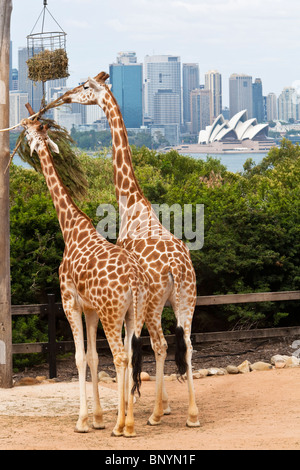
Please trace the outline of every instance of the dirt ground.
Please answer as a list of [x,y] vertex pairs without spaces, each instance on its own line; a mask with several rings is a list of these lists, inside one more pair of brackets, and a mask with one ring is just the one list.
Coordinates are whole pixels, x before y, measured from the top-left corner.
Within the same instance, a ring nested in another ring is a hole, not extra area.
[[[106,428],[100,431],[92,429],[86,434],[74,433],[74,427],[77,419],[79,392],[75,369],[71,359],[59,362],[58,371],[58,381],[54,383],[16,387],[8,390],[0,389],[0,450],[124,450],[128,451],[141,450],[287,450],[300,450],[300,368],[276,369],[268,371],[243,374],[205,377],[194,381],[197,402],[199,409],[200,427],[192,429],[185,426],[188,403],[187,385],[178,381],[167,381],[166,386],[172,411],[169,416],[164,416],[160,425],[155,427],[147,426],[147,420],[151,413],[155,394],[155,381],[143,382],[140,397],[135,405],[135,420],[137,437],[131,439],[110,437],[116,420],[117,383],[99,384],[104,410]],[[272,354],[293,354],[289,344],[281,342],[275,344],[267,342],[263,344],[235,344],[220,351],[220,347],[212,346],[194,353],[193,368],[213,366],[220,367],[230,364],[237,365],[247,357],[250,361],[261,360],[269,361]],[[151,356],[145,359],[144,369],[151,373],[154,366]],[[108,355],[101,363],[106,363],[106,368],[113,376],[113,368]],[[24,374],[33,376],[42,374],[43,370],[39,367]],[[170,373],[175,371],[173,361],[171,356],[166,363]],[[22,374],[18,374],[14,379],[18,380]]]

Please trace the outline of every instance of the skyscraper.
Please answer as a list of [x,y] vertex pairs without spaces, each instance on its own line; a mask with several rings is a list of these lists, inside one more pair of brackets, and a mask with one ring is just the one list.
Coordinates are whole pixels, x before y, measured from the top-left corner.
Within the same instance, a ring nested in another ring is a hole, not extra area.
[[291,120],[298,120],[298,115],[299,97],[296,91],[293,87],[285,87],[280,95],[278,99],[278,119],[287,122]]
[[40,82],[35,83],[28,78],[28,69],[26,61],[28,60],[28,52],[27,48],[19,48],[18,53],[19,77],[19,91],[28,93],[28,100],[32,107],[35,112],[36,112],[40,109],[43,96],[43,92],[42,85]]
[[9,92],[9,102],[10,106],[9,113],[9,126],[13,126],[19,123],[24,118],[28,118],[28,112],[25,106],[28,101],[28,93],[16,90]]
[[118,55],[116,63],[110,64],[109,69],[110,77],[110,81],[112,85],[112,91],[120,107],[126,128],[140,128],[143,124],[143,68],[142,64],[138,64],[135,52],[122,52]]
[[211,118],[213,122],[222,112],[222,77],[220,73],[216,70],[212,70],[205,74],[205,88],[211,91],[211,113],[212,115]]
[[191,91],[191,130],[193,134],[198,134],[200,130],[204,129],[211,124],[212,120],[211,113],[212,108],[211,103],[212,102],[211,95],[211,91],[207,89],[197,89]]
[[277,98],[275,93],[269,93],[266,98],[267,116],[267,120],[270,121],[274,121],[278,119],[277,104]]
[[194,63],[184,63],[182,67],[183,89],[183,125],[191,121],[191,105],[190,101],[191,97],[191,91],[199,88],[199,65]]
[[159,56],[145,56],[145,115],[152,120],[154,124],[159,124],[162,122],[156,122],[156,119],[162,120],[161,116],[168,116],[168,124],[177,124],[179,127],[181,123],[181,68],[180,57],[176,56],[161,55]]
[[251,118],[253,113],[252,108],[252,77],[247,75],[241,74],[232,74],[229,79],[229,90],[230,112],[230,117],[232,117],[240,111],[246,109],[248,112],[248,118]]
[[252,117],[257,119],[257,122],[260,123],[264,122],[264,106],[263,97],[262,86],[262,82],[260,78],[256,78],[254,83],[252,85],[252,97],[253,101],[252,106],[253,110],[252,113]]

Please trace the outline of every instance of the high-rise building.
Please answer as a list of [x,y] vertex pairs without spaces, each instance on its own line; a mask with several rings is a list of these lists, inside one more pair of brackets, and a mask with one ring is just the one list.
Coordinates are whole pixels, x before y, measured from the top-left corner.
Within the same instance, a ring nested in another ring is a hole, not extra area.
[[15,91],[19,89],[18,72],[18,70],[14,68],[11,70],[10,89],[11,91]]
[[191,132],[194,134],[198,134],[200,130],[204,129],[211,124],[212,120],[211,113],[212,106],[211,105],[212,100],[211,95],[211,91],[207,89],[197,89],[191,91]]
[[110,78],[110,82],[112,85],[112,91],[120,107],[126,128],[140,128],[143,124],[143,68],[142,64],[138,64],[135,52],[122,52],[118,55],[116,63],[110,64],[109,68]]
[[9,125],[14,126],[18,124],[23,119],[28,117],[28,112],[25,106],[26,103],[28,103],[28,93],[24,92],[17,91],[9,91]]
[[299,96],[296,91],[293,87],[285,87],[280,95],[278,99],[278,119],[287,122],[291,120],[297,120],[298,116]]
[[179,127],[181,123],[181,66],[180,57],[168,55],[161,55],[157,56],[145,56],[145,116],[151,120],[155,124],[161,124],[155,120],[158,118],[161,122],[162,116],[168,116],[168,124],[177,124]]
[[264,105],[262,87],[262,82],[260,78],[256,78],[254,83],[252,85],[252,117],[257,119],[257,122],[260,123],[264,122]]
[[220,73],[216,70],[212,70],[205,74],[205,88],[211,91],[211,107],[212,107],[211,111],[212,117],[211,115],[212,123],[222,112],[222,77]]
[[191,91],[199,88],[199,65],[194,63],[184,63],[182,66],[182,74],[183,102],[182,100],[183,108],[183,124],[191,122],[191,106],[190,102],[191,96]]
[[240,111],[246,109],[248,113],[248,118],[252,118],[252,77],[244,74],[237,74],[235,73],[230,76],[229,81],[229,90],[230,112],[230,117],[232,117]]
[[28,93],[28,101],[31,105],[33,110],[36,112],[40,109],[43,96],[43,88],[40,82],[35,83],[28,78],[28,69],[27,65],[28,55],[28,51],[26,47],[22,48],[19,48],[18,54],[19,86],[19,91]]
[[277,98],[275,93],[269,93],[266,98],[267,117],[267,121],[275,121],[278,119],[277,104]]

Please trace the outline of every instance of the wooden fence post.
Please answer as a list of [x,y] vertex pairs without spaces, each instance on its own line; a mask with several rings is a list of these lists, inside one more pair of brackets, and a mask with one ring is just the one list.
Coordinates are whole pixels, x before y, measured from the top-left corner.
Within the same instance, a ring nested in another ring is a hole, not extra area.
[[48,294],[48,338],[49,370],[49,378],[53,378],[57,377],[56,356],[56,315],[55,294]]
[[[9,149],[9,132],[0,133],[0,388],[12,388],[12,334],[10,288],[10,233],[9,210],[9,172],[7,168],[10,156]],[[9,67],[10,45],[10,23],[12,7],[12,0],[0,0],[0,128],[3,129],[9,127]]]

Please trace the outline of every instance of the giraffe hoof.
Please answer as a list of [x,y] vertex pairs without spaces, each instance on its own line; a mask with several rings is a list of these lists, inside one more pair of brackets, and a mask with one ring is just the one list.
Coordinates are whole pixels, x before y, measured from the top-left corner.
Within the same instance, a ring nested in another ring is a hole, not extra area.
[[89,428],[84,428],[80,429],[76,427],[74,428],[74,432],[79,433],[87,433],[89,432]]
[[188,419],[186,423],[186,426],[189,427],[200,427],[200,422],[198,420],[194,422]]
[[160,425],[161,424],[161,420],[159,418],[159,421],[157,421],[150,417],[147,422],[147,425],[154,426]]
[[164,411],[164,415],[170,415],[171,413],[171,408],[168,406]]
[[112,437],[119,437],[123,436],[123,432],[124,431],[120,432],[114,429],[111,434]]
[[132,438],[136,437],[136,432],[134,431],[129,432],[125,430],[124,433],[124,437],[128,438]]
[[102,430],[106,428],[106,427],[103,423],[102,425],[100,424],[93,424],[92,427],[93,429],[98,430]]

